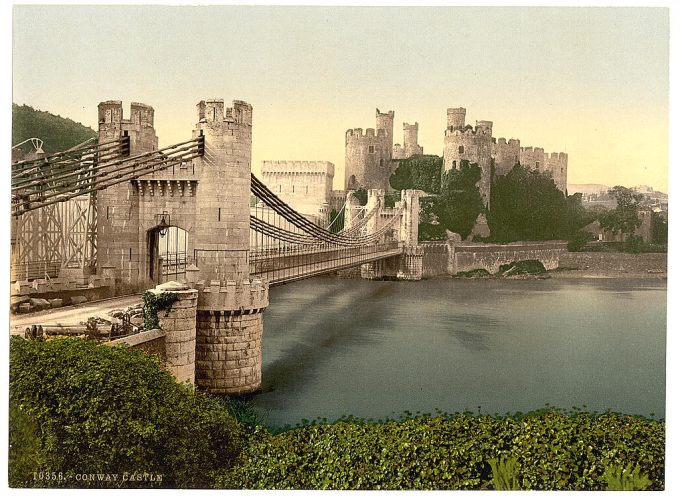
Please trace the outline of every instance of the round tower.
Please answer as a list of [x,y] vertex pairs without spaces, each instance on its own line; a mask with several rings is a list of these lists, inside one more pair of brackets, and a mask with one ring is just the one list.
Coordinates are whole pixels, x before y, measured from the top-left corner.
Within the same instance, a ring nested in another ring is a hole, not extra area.
[[447,129],[461,129],[465,127],[466,109],[461,107],[462,108],[447,108]]
[[389,111],[386,113],[381,113],[376,107],[376,130],[382,129],[386,131],[385,142],[389,147],[389,151],[391,151],[393,144],[393,133],[394,111]]

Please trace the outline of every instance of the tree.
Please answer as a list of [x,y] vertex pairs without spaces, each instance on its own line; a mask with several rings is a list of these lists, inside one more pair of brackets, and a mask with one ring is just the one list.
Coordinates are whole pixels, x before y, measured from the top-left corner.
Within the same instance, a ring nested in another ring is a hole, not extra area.
[[366,188],[362,187],[361,187],[354,191],[353,196],[359,203],[361,206],[365,206],[367,204],[368,198],[368,192]]
[[396,190],[411,189],[417,189],[425,191],[427,193],[439,193],[441,185],[442,157],[434,155],[415,155],[403,160],[400,160],[399,165],[395,171],[390,177],[390,184],[392,188]]
[[329,231],[333,233],[337,233],[344,228],[344,209],[341,213],[333,207],[330,212],[329,221],[330,224]]
[[489,216],[488,221],[491,232],[491,240],[498,242],[505,242],[522,240],[572,239],[580,227],[587,223],[587,214],[582,208],[579,194],[566,197],[555,185],[549,174],[529,170],[517,164],[508,174],[496,178],[491,188]]
[[600,219],[600,224],[603,229],[618,233],[624,234],[627,239],[631,239],[636,229],[642,224],[638,214],[643,195],[622,186],[616,186],[609,191],[609,194],[615,196],[617,203],[617,207],[607,212]]
[[481,170],[478,165],[463,161],[459,170],[453,169],[442,175],[441,193],[436,199],[433,209],[439,224],[445,229],[460,234],[462,238],[467,238],[473,228],[478,215],[484,210],[484,203],[476,183],[481,180]]

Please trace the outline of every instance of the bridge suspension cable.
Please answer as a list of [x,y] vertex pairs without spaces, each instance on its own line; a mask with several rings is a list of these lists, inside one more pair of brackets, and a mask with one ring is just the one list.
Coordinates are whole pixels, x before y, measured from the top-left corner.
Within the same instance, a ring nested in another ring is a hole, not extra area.
[[[100,144],[95,147],[86,147],[70,152],[59,153],[35,161],[19,162],[13,165],[12,194],[12,215],[16,216],[32,210],[68,200],[81,195],[91,193],[156,172],[200,156],[202,136],[166,147],[161,149],[128,157],[121,156],[121,139]],[[82,156],[74,158],[77,153]]]

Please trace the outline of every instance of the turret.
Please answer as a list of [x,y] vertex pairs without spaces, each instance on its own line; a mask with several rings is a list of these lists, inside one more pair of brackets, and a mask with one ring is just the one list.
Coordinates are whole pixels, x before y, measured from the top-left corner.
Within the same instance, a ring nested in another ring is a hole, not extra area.
[[464,108],[447,108],[447,129],[462,129],[465,125],[466,109]]

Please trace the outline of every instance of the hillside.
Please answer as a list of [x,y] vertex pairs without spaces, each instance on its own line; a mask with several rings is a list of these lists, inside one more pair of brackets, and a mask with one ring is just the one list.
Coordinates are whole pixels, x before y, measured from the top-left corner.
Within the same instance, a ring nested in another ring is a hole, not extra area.
[[[44,111],[36,110],[29,106],[25,105],[20,106],[12,103],[12,146],[30,138],[35,137],[44,140],[43,149],[47,154],[66,150],[86,140],[98,136],[94,130],[72,120],[55,115]],[[20,147],[24,153],[30,152],[32,148],[30,143]]]

